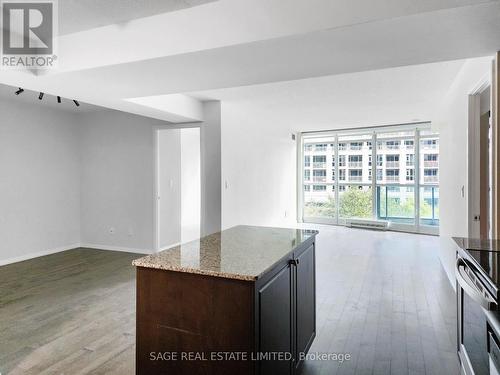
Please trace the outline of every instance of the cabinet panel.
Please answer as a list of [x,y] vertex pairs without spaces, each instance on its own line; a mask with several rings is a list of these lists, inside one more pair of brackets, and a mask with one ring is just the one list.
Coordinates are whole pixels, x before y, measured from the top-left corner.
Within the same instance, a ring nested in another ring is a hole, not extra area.
[[296,346],[296,357],[298,361],[300,353],[306,353],[310,346],[315,336],[316,328],[316,323],[315,312],[316,308],[315,293],[315,261],[314,246],[311,246],[297,257],[296,274],[296,333],[297,337]]
[[[259,303],[259,349],[260,353],[271,353],[275,352],[288,353],[292,353],[292,307],[291,303],[292,283],[292,275],[290,266],[287,265],[276,274],[273,278],[260,288],[258,293]],[[260,362],[260,375],[266,375],[289,374],[291,369],[291,362],[282,360],[264,360]]]

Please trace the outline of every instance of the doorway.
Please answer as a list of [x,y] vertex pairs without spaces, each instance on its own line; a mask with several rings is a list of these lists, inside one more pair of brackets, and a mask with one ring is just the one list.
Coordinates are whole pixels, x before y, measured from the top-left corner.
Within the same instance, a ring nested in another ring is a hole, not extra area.
[[156,232],[157,250],[163,250],[179,244],[191,241],[200,237],[201,207],[200,133],[200,127],[192,128],[166,128],[158,129],[156,135],[157,146],[156,195]]
[[468,148],[468,186],[469,190],[468,199],[468,236],[473,238],[492,239],[492,167],[491,98],[491,90],[490,79],[483,82],[480,86],[469,98],[469,115]]

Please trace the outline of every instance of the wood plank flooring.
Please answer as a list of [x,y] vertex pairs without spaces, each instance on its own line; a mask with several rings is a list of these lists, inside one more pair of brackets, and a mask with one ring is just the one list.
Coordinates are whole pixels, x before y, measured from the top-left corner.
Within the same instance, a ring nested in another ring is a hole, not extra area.
[[[437,257],[439,238],[388,232],[375,232],[337,227],[320,226],[317,249],[317,336],[310,353],[346,353],[352,357],[344,361],[306,361],[303,375],[329,374],[458,374],[458,367],[455,346],[455,296]],[[135,271],[130,262],[140,254],[82,249],[76,249],[6,266],[0,267],[0,374],[133,374],[135,358]]]

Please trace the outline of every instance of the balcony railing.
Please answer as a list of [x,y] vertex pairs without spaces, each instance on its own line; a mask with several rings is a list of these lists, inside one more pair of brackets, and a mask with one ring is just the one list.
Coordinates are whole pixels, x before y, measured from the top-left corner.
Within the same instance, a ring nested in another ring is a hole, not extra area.
[[361,182],[362,180],[362,176],[349,176],[349,181],[352,182]]
[[326,168],[326,161],[324,162],[313,162],[313,167],[316,168]]
[[426,150],[433,149],[437,149],[437,144],[422,144],[421,147],[421,149]]
[[424,167],[426,167],[435,168],[439,166],[438,161],[425,161],[424,159]]
[[438,182],[438,176],[424,176],[424,183],[433,183]]
[[386,168],[399,168],[400,162],[398,161],[387,161],[386,164]]
[[348,162],[348,166],[351,168],[362,168],[362,162],[356,161],[357,162],[353,161],[349,161],[351,162]]
[[386,181],[390,182],[394,182],[399,181],[399,175],[393,176],[395,175],[389,175],[387,176],[386,177]]
[[313,182],[326,182],[326,176],[313,176]]

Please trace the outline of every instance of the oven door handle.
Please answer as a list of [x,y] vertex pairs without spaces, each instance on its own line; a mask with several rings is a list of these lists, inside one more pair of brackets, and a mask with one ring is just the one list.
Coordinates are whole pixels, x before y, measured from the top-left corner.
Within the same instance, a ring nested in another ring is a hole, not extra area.
[[495,300],[490,296],[483,293],[475,286],[473,281],[470,279],[465,271],[465,267],[469,266],[462,260],[464,259],[459,258],[456,263],[456,268],[455,272],[457,281],[460,286],[467,294],[470,297],[476,302],[482,306],[485,310],[491,310],[491,305],[495,304]]

